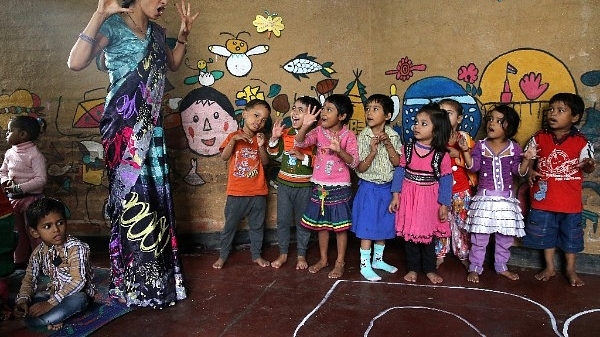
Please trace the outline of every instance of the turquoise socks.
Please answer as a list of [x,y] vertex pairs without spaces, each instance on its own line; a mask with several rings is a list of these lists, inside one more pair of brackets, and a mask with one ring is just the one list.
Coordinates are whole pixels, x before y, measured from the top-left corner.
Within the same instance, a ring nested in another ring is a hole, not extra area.
[[[374,244],[374,254],[373,259],[372,268],[379,269],[383,270],[390,273],[396,273],[399,269],[395,267],[391,265],[390,265],[383,261],[383,253],[385,246],[386,245],[382,245]],[[362,248],[361,250],[361,274],[362,272]]]
[[360,272],[364,278],[365,278],[369,281],[378,281],[382,278],[374,272],[371,266],[371,249],[365,250],[364,251],[361,247],[360,252]]

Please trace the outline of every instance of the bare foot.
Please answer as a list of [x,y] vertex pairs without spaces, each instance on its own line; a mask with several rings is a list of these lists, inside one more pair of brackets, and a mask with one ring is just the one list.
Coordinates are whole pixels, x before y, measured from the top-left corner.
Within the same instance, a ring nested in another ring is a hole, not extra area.
[[467,269],[468,272],[469,265],[470,263],[468,259],[462,259],[464,260],[460,260],[461,264]]
[[534,276],[537,280],[544,281],[544,282],[549,280],[551,277],[555,276],[555,271],[553,268],[549,269],[547,268],[538,273]]
[[511,272],[507,270],[506,271],[500,272],[498,272],[498,274],[504,276],[509,279],[514,281],[519,280],[519,275],[515,273]]
[[319,260],[318,262],[310,266],[308,269],[310,273],[316,273],[320,271],[322,269],[328,266],[328,265],[327,261]]
[[278,269],[279,268],[284,264],[287,262],[287,254],[280,254],[280,256],[274,261],[270,263],[271,267]]
[[270,266],[270,262],[266,260],[261,257],[254,259],[253,262],[262,267],[266,267]]
[[427,273],[426,275],[433,284],[438,284],[443,282],[443,278],[441,276],[434,272],[429,272],[431,273]]
[[334,268],[332,269],[328,275],[329,278],[336,279],[342,277],[344,273],[345,269],[345,262],[340,261],[336,261],[335,264]]
[[47,329],[50,330],[55,331],[59,330],[63,327],[63,323],[61,322],[57,324],[52,324],[47,326]]
[[467,281],[474,283],[479,283],[479,275],[475,272],[469,272],[468,276],[467,277]]
[[417,280],[417,273],[413,271],[409,271],[404,277],[404,280],[408,282],[415,283]]
[[567,271],[566,274],[567,277],[571,286],[575,287],[579,287],[585,285],[584,281],[581,279],[579,277],[574,271]]
[[223,267],[226,260],[222,258],[220,258],[214,263],[213,263],[212,267],[216,269],[221,269]]
[[438,269],[439,268],[442,263],[443,265],[444,259],[444,257],[438,257],[436,260],[436,269]]
[[308,268],[308,264],[306,258],[303,256],[298,256],[297,260],[296,269],[297,270],[303,270]]

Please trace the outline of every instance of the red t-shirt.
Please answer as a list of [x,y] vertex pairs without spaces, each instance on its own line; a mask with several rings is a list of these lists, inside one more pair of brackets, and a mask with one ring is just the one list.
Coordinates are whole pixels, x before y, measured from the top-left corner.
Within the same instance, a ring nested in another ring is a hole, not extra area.
[[[255,134],[251,143],[238,140],[235,144],[232,154],[228,161],[228,177],[226,193],[231,196],[249,196],[268,195],[268,190],[264,168],[259,155],[258,141]],[[219,148],[220,153],[229,143],[231,138],[244,131],[240,129],[228,135]]]
[[584,135],[574,128],[570,134],[561,140],[555,139],[554,134],[547,130],[538,131],[533,137],[528,145],[536,144],[539,150],[536,170],[542,177],[530,188],[531,208],[555,212],[568,213],[577,213],[583,210],[582,199],[581,195],[582,191],[583,175],[581,169],[576,166],[586,157],[593,157],[593,148]]

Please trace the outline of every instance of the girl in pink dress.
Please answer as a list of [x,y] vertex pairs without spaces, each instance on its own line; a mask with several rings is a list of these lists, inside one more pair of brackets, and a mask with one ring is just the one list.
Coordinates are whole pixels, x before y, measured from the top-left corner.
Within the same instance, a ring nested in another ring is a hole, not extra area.
[[448,209],[451,199],[452,184],[451,163],[446,146],[451,132],[451,126],[447,112],[441,109],[437,103],[424,105],[416,116],[415,124],[413,128],[415,138],[403,146],[400,164],[395,171],[392,186],[393,198],[389,207],[390,212],[396,212],[395,221],[397,235],[405,239],[405,244],[408,272],[403,278],[409,282],[416,282],[419,271],[423,271],[432,283],[437,284],[444,280],[436,273],[435,237],[449,237],[450,229],[448,221]]

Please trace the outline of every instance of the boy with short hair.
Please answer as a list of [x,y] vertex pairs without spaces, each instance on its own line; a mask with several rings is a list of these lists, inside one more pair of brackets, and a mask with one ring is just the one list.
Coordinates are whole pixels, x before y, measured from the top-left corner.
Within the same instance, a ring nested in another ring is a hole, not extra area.
[[271,264],[261,256],[264,232],[264,222],[266,211],[266,202],[268,191],[264,166],[268,163],[269,159],[266,147],[266,140],[262,130],[271,113],[270,105],[266,101],[259,99],[253,99],[247,103],[242,115],[243,121],[242,129],[237,130],[228,135],[219,148],[223,160],[228,162],[227,198],[224,212],[225,218],[225,224],[220,236],[220,254],[219,259],[211,265],[216,269],[221,269],[227,260],[230,252],[237,227],[245,216],[248,220],[252,261],[262,267],[266,267]]
[[[92,277],[92,271],[89,259],[90,250],[88,245],[78,239],[67,234],[67,212],[66,207],[61,201],[51,198],[43,198],[35,201],[27,208],[26,215],[30,234],[35,238],[41,239],[42,243],[34,249],[29,261],[15,304],[16,315],[26,316],[29,326],[47,326],[48,330],[58,330],[62,328],[64,320],[85,309],[92,300],[95,293],[95,286],[91,283]],[[50,277],[49,293],[43,294],[35,293],[39,276],[43,274]]]
[[538,146],[537,161],[529,175],[531,207],[525,228],[526,234],[522,242],[527,248],[544,249],[545,269],[535,275],[536,279],[546,281],[555,275],[554,254],[557,246],[565,253],[566,265],[566,275],[571,286],[581,286],[585,284],[576,273],[576,254],[584,249],[582,218],[583,205],[581,196],[583,179],[582,172],[591,173],[595,170],[594,151],[593,147],[583,134],[574,126],[580,122],[584,111],[584,102],[579,95],[568,93],[558,93],[551,98],[547,118],[548,129],[538,131],[529,142],[527,147]]

